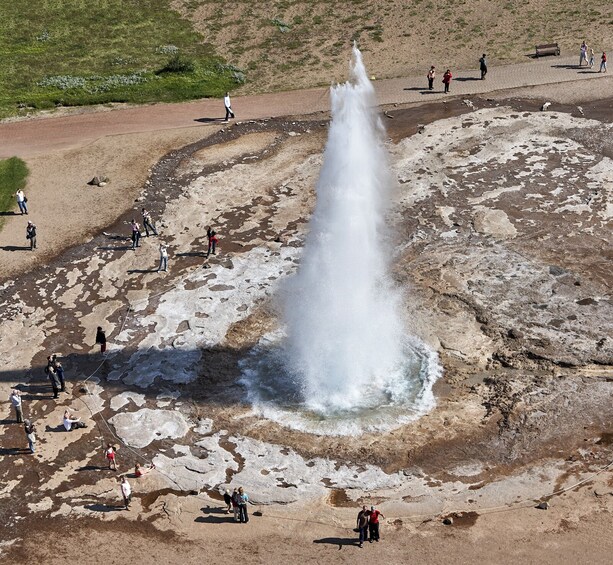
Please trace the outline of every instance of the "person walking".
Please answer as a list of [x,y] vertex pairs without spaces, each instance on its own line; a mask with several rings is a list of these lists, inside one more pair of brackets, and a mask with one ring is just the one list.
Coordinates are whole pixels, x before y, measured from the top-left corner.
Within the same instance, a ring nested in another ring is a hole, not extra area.
[[356,523],[359,534],[359,547],[362,548],[365,541],[368,541],[368,533],[369,513],[366,507],[364,505],[358,514]]
[[444,73],[442,81],[444,84],[444,93],[449,93],[450,85],[452,78],[452,74],[449,68]]
[[37,249],[37,227],[33,222],[29,221],[26,230],[26,237],[30,242],[30,250]]
[[435,68],[435,66],[431,66],[431,67],[427,74],[428,86],[428,90],[433,90],[433,87],[436,73]]
[[121,490],[126,510],[128,509],[131,501],[132,493],[131,487],[127,480],[125,474],[121,479]]
[[485,80],[486,76],[488,70],[487,65],[486,55],[485,52],[479,60],[481,76],[481,80]]
[[56,399],[59,397],[59,393],[61,388],[61,384],[58,375],[54,366],[48,366],[46,370],[49,379],[52,387],[53,393],[53,398]]
[[13,406],[15,410],[16,418],[17,423],[23,423],[23,408],[22,403],[21,392],[14,388],[9,396],[9,399]]
[[132,234],[131,232],[132,246],[132,251],[139,247],[139,243],[141,236],[140,228],[138,223],[133,218],[131,222],[131,226]]
[[239,519],[240,523],[247,523],[249,520],[247,509],[247,504],[249,500],[248,495],[244,491],[242,487],[239,487],[237,500],[239,509]]
[[143,225],[145,229],[146,233],[146,237],[149,237],[149,230],[151,230],[155,236],[158,236],[158,233],[152,222],[150,214],[145,208],[142,208],[142,213]]
[[36,444],[35,428],[33,424],[27,418],[24,422],[24,430],[26,437],[28,441],[28,445],[31,453],[35,453],[35,442]]
[[235,119],[235,115],[231,107],[231,101],[230,97],[229,92],[226,92],[224,98],[224,104],[226,112],[225,119],[224,121],[228,121],[230,117]]
[[103,355],[106,351],[106,346],[107,342],[105,332],[101,326],[97,327],[96,339],[95,340],[96,344],[100,344],[100,351]]
[[158,268],[157,271],[167,271],[168,265],[168,257],[167,246],[162,243],[161,243],[159,247],[160,255],[160,263]]
[[588,48],[588,47],[585,41],[583,41],[580,48],[580,61],[579,66],[582,66],[583,61],[585,61],[587,66],[588,62],[587,56]]
[[25,214],[27,215],[28,214],[27,203],[27,198],[24,193],[22,189],[19,189],[15,194],[17,203],[21,213],[21,215]]
[[238,493],[238,489],[234,487],[233,492],[231,498],[232,505],[234,517],[234,521],[237,522],[239,521],[239,516]]
[[385,516],[378,510],[373,506],[371,506],[369,517],[369,524],[370,542],[374,541],[379,542],[380,537],[379,526],[379,518],[385,519]]
[[232,497],[229,490],[230,489],[226,489],[223,496],[224,502],[226,505],[226,510],[225,512],[227,515],[230,511],[232,507]]
[[595,62],[595,54],[593,49],[594,48],[590,49],[589,65],[590,69],[593,69]]
[[599,72],[607,72],[607,57],[606,52],[603,51],[601,58],[601,62]]
[[109,465],[109,469],[112,470],[117,471],[116,456],[116,451],[113,445],[109,443],[105,451],[105,456],[107,460]]
[[216,232],[209,226],[207,229],[207,236],[208,242],[207,257],[212,253],[214,256],[216,253],[216,247],[218,239]]

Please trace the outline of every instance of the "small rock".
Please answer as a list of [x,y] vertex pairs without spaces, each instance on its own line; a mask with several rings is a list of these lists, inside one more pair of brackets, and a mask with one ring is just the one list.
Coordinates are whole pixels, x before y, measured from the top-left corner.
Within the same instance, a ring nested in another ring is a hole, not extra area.
[[535,507],[538,509],[546,510],[549,509],[549,503],[546,501],[542,501]]
[[508,330],[508,337],[515,339],[522,339],[524,336],[523,332],[514,328],[512,328]]
[[443,519],[443,524],[446,525],[453,525],[453,518],[449,517],[447,517]]
[[569,271],[561,267],[557,266],[550,266],[549,269],[549,273],[554,276],[560,276],[565,274]]

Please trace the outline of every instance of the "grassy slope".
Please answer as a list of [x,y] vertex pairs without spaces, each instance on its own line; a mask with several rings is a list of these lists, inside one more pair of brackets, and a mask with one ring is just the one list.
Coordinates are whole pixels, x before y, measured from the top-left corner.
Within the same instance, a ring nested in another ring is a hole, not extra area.
[[[24,189],[28,173],[28,169],[24,161],[16,157],[4,160],[0,160],[0,212],[11,212],[16,206],[15,193],[20,189]],[[0,228],[4,219],[0,216]]]
[[[218,96],[235,84],[233,70],[223,66],[210,45],[176,12],[170,9],[168,0],[41,0],[34,2],[16,2],[12,0],[0,0],[0,117],[18,113],[18,105],[45,108],[60,104],[68,105],[98,103],[115,101],[140,102],[160,100],[181,100],[204,96]],[[179,48],[181,54],[190,58],[196,63],[195,72],[157,75],[152,72],[164,66],[171,55],[160,52],[159,47],[171,44]],[[87,77],[84,86],[62,90],[54,86],[43,87],[36,85],[47,76]],[[139,85],[122,85],[126,78],[115,78],[113,85],[104,79],[113,75],[129,76],[135,73],[141,77]]]
[[477,68],[480,54],[487,51],[492,66],[526,60],[526,54],[533,53],[535,43],[559,42],[563,51],[579,54],[580,42],[584,39],[597,51],[613,46],[613,15],[611,0],[595,0],[581,5],[574,0],[347,0],[340,2],[325,0],[236,0],[228,11],[216,0],[172,0],[172,6],[194,23],[194,27],[216,46],[223,46],[230,62],[248,71],[248,82],[242,92],[299,88],[341,80],[346,76],[349,47],[354,39],[358,42],[370,72],[380,78],[424,74],[431,64],[456,69]]

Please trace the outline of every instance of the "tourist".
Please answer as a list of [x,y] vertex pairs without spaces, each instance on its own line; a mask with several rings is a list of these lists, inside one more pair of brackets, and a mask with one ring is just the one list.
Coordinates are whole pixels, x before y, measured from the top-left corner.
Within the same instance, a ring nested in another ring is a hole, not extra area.
[[237,522],[239,521],[239,515],[238,496],[239,496],[237,488],[234,488],[233,491],[231,498],[233,511],[234,515],[234,521]]
[[116,451],[113,445],[109,443],[105,451],[105,456],[108,462],[109,469],[117,471],[116,456]]
[[30,250],[37,249],[37,227],[33,222],[29,221],[26,230],[26,237],[30,242]]
[[585,41],[583,41],[580,48],[580,61],[579,66],[582,66],[583,61],[585,61],[587,65],[588,63],[587,55],[588,47]]
[[452,79],[452,74],[449,68],[444,73],[442,81],[444,84],[444,91],[445,93],[449,93],[450,85],[450,83]]
[[486,55],[485,52],[479,60],[481,76],[481,80],[484,80],[486,76],[488,70],[487,65]]
[[22,215],[24,214],[28,215],[27,202],[27,198],[24,193],[22,189],[19,189],[15,194],[18,206]]
[[17,423],[23,423],[23,411],[21,393],[18,389],[13,389],[9,395],[9,399],[13,406],[15,410],[16,418]]
[[59,397],[59,393],[61,388],[61,384],[57,373],[54,366],[48,366],[46,370],[49,379],[52,387],[53,393],[53,398],[56,399]]
[[363,547],[363,543],[368,540],[368,530],[369,516],[369,512],[365,506],[363,506],[357,517],[357,527],[359,534],[359,548]]
[[226,489],[224,495],[223,494],[224,501],[226,505],[226,513],[227,515],[230,511],[233,505],[232,504],[232,497],[229,490],[230,489]]
[[238,506],[239,519],[240,523],[247,523],[249,520],[247,509],[247,504],[249,500],[248,495],[244,492],[243,487],[239,487],[237,500]]
[[106,346],[107,342],[105,332],[101,326],[97,327],[96,339],[95,340],[96,344],[100,344],[100,351],[103,355],[106,351]]
[[216,247],[218,239],[216,232],[209,226],[207,229],[207,236],[208,242],[207,257],[212,253],[214,256],[216,253]]
[[593,69],[595,62],[595,54],[593,49],[594,48],[590,49],[589,65],[590,69]]
[[231,107],[231,101],[230,97],[229,92],[226,92],[225,95],[224,100],[224,104],[226,112],[225,119],[224,121],[228,121],[230,117],[234,119],[235,115]]
[[427,74],[428,84],[428,88],[429,90],[433,90],[433,86],[435,78],[436,73],[435,68],[435,66],[431,66],[431,67]]
[[73,429],[84,428],[86,427],[86,424],[81,421],[80,417],[73,418],[68,408],[64,413],[63,418],[63,423],[65,430],[69,432],[73,430]]
[[53,356],[54,368],[58,378],[60,385],[60,392],[65,392],[65,388],[64,369],[61,363]]
[[162,243],[161,243],[159,247],[160,255],[160,263],[158,268],[157,271],[167,271],[168,263],[168,257],[167,246]]
[[603,51],[601,58],[601,62],[599,72],[607,72],[607,57],[606,52]]
[[379,542],[380,537],[379,528],[379,518],[385,519],[385,516],[378,510],[373,506],[371,506],[369,517],[370,542],[374,541]]
[[132,251],[139,247],[139,243],[141,236],[140,228],[138,223],[132,218],[131,225],[131,233],[132,247]]
[[151,230],[156,237],[158,234],[153,224],[152,223],[150,213],[144,208],[142,208],[142,213],[143,225],[145,229],[146,233],[146,236],[149,237],[149,230]]
[[35,452],[35,445],[36,441],[35,432],[35,427],[27,418],[24,422],[24,429],[28,442],[29,449],[32,454]]
[[147,468],[142,467],[138,461],[135,465],[135,469],[134,474],[136,478],[139,478],[148,473],[154,469],[156,467],[152,464]]
[[126,510],[127,508],[128,510],[132,495],[131,487],[127,480],[125,474],[121,479],[121,490]]

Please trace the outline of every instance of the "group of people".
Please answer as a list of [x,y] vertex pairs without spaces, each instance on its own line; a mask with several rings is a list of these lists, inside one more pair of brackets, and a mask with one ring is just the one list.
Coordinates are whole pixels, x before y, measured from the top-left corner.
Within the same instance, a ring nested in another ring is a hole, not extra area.
[[243,487],[235,488],[231,494],[227,488],[224,494],[224,501],[226,504],[226,513],[229,513],[232,509],[235,522],[243,523],[247,523],[249,520],[247,505],[249,501],[249,497],[244,491]]
[[[589,47],[585,41],[583,41],[580,47],[580,59],[579,66],[582,67],[584,62],[591,69],[595,66],[595,56],[594,49]],[[607,72],[607,57],[606,52],[602,51],[599,73],[603,72]],[[588,56],[588,50],[589,52],[589,59]]]
[[380,517],[381,518],[385,519],[385,516],[372,505],[369,511],[366,506],[362,506],[362,508],[358,514],[356,524],[359,535],[359,548],[363,547],[363,543],[367,541],[371,543],[374,541],[378,543],[380,539],[379,524]]
[[58,358],[58,354],[52,354],[47,357],[47,364],[45,368],[45,372],[51,384],[54,396],[54,400],[58,398],[60,392],[65,392],[65,386],[64,369]]
[[15,410],[16,418],[16,423],[24,423],[24,430],[28,443],[29,450],[33,454],[35,451],[35,444],[36,440],[34,424],[28,419],[23,419],[23,404],[21,392],[18,389],[14,388],[9,395],[9,399]]
[[[485,80],[488,71],[487,56],[484,52],[479,60],[480,76],[481,80]],[[444,93],[449,93],[451,81],[452,81],[453,75],[450,69],[446,69],[445,73],[443,74],[442,81],[444,85]],[[433,64],[427,73],[428,87],[430,91],[434,90],[434,83],[436,76],[436,68]]]

